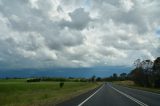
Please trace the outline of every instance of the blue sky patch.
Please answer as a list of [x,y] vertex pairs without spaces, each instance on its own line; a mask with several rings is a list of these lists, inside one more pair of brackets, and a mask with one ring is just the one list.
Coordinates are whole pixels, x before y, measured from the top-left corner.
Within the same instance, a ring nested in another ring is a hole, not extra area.
[[156,34],[159,38],[160,36],[160,26],[158,29],[157,27]]

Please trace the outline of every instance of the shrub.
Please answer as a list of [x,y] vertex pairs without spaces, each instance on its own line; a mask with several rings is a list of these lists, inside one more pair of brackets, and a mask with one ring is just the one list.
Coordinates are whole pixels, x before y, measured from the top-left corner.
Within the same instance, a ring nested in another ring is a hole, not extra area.
[[27,82],[40,82],[42,80],[39,78],[34,78],[32,79],[28,79]]
[[64,82],[60,82],[59,85],[60,89],[61,88],[64,86]]

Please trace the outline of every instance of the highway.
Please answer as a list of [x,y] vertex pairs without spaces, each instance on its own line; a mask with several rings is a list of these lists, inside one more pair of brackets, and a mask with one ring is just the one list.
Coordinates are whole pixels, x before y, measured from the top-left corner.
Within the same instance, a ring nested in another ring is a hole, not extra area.
[[100,87],[94,90],[90,91],[86,93],[76,97],[72,99],[59,104],[56,106],[160,106],[160,94],[153,93],[140,90],[134,89],[129,88],[120,86],[118,85],[114,85],[110,83],[105,83]]

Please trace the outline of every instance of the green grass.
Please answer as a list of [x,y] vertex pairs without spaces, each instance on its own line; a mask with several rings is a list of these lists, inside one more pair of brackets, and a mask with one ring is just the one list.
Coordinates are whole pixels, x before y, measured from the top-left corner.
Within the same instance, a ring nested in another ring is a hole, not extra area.
[[152,88],[139,86],[133,83],[135,82],[131,81],[127,80],[128,81],[116,81],[112,83],[116,84],[127,87],[137,89],[151,92],[155,93],[159,93],[160,95],[160,88]]
[[64,87],[62,88],[59,87],[59,82],[41,82],[27,83],[25,79],[10,79],[8,80],[0,80],[0,106],[27,106],[50,105],[52,104],[53,105],[76,96],[87,91],[96,87],[100,85],[95,83],[81,82],[66,82],[64,83]]

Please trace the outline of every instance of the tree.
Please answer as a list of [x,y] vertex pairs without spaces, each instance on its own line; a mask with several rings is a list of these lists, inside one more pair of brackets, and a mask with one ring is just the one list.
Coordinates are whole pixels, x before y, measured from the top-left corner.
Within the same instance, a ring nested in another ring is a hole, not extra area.
[[153,66],[153,70],[154,82],[154,86],[156,87],[160,87],[160,57],[158,57],[154,62]]
[[151,81],[152,77],[152,70],[153,62],[150,60],[139,61],[141,60],[139,59],[137,59],[134,63],[134,65],[137,67],[130,73],[132,77],[132,78],[136,84],[143,86],[151,86],[152,84],[152,79]]
[[160,57],[158,57],[154,62],[153,67],[154,73],[158,74],[159,76],[160,74]]
[[118,77],[116,73],[113,73],[113,78],[117,78]]
[[137,67],[133,70],[132,70],[130,74],[131,78],[136,84],[149,87],[160,87],[160,57],[158,57],[153,63],[151,60],[147,60],[141,61],[138,59],[134,62],[134,65]]
[[113,73],[112,79],[115,80],[119,79],[118,78],[118,75],[115,73]]
[[91,78],[91,81],[94,82],[95,82],[96,78],[96,76],[94,74]]
[[142,60],[138,59],[133,62],[135,63],[133,63],[136,68],[140,68],[141,66],[141,61]]
[[143,70],[144,70],[146,74],[148,74],[152,71],[153,63],[151,60],[145,60],[141,62],[141,66]]
[[134,68],[136,69],[132,70],[130,74],[131,78],[135,83],[136,84],[142,86],[147,86],[145,84],[145,80],[143,70],[142,68]]
[[59,85],[60,89],[61,88],[64,86],[64,82],[60,82]]
[[101,77],[97,77],[96,80],[97,81],[102,81]]
[[124,80],[127,78],[127,74],[125,73],[121,73],[120,76],[121,79]]

